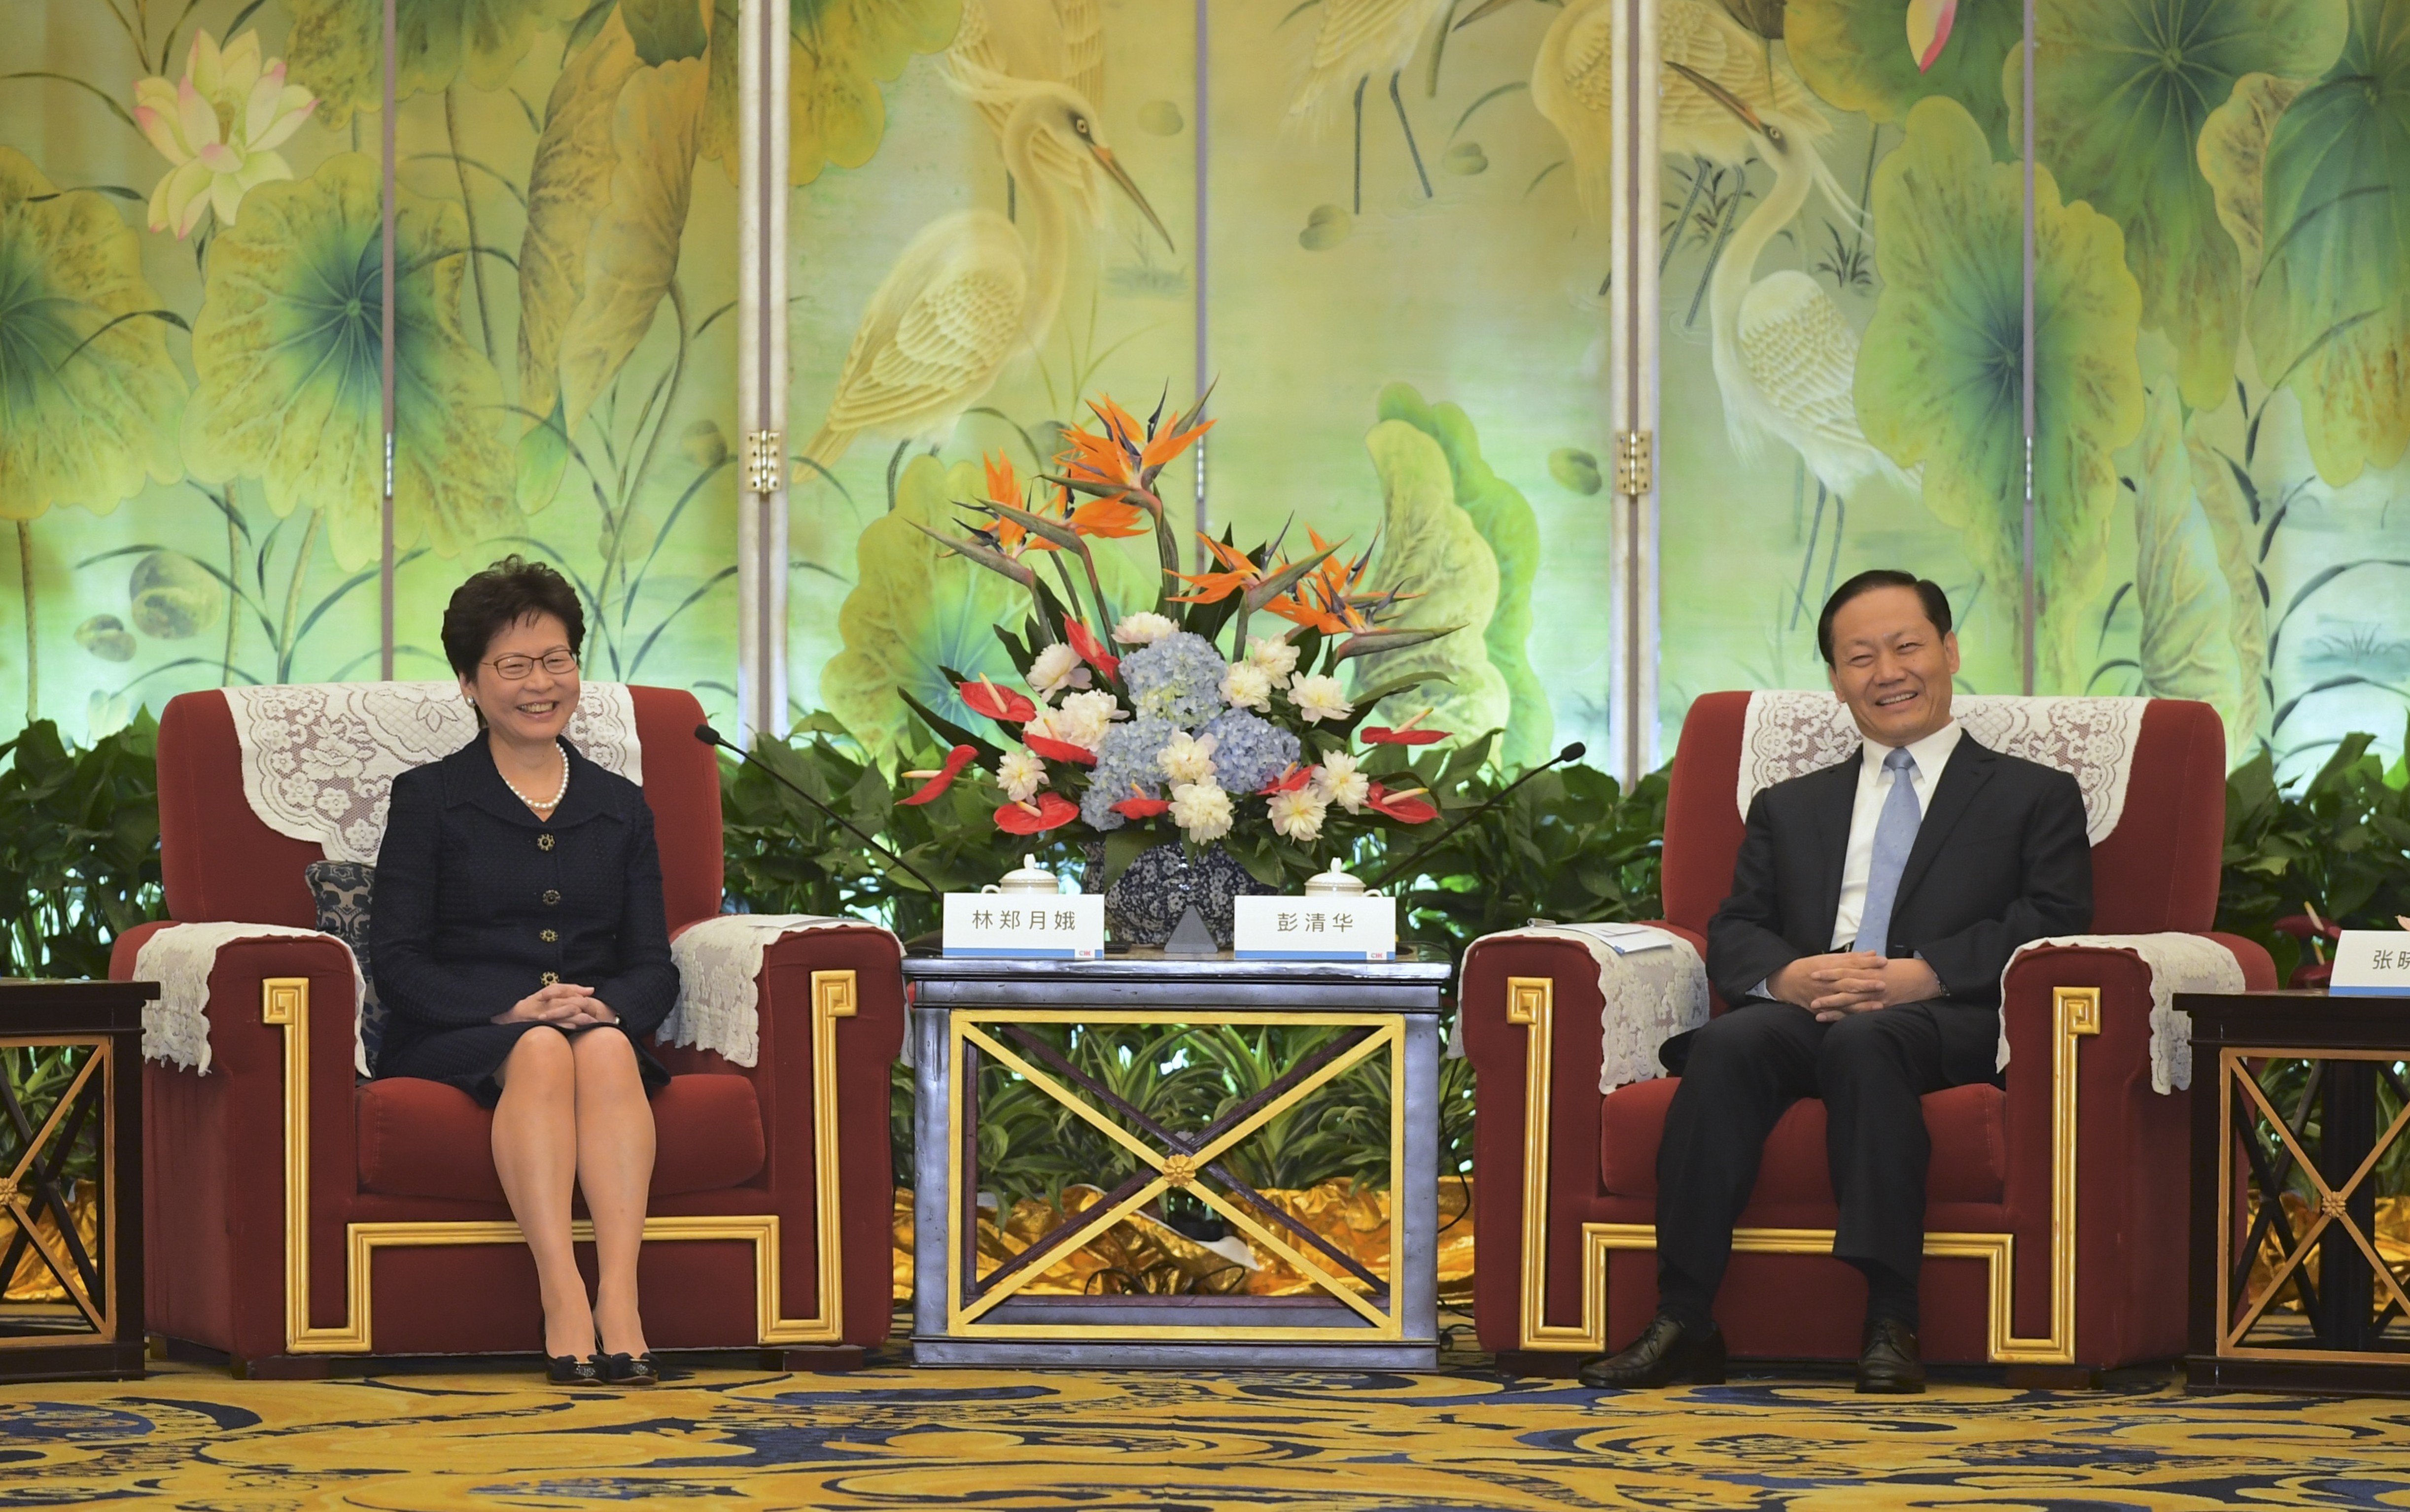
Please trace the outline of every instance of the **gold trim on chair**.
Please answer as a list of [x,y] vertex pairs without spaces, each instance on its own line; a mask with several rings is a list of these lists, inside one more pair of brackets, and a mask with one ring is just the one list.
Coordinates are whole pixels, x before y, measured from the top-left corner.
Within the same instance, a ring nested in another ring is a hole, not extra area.
[[[379,1249],[524,1243],[515,1221],[356,1222],[345,1226],[345,1323],[327,1328],[312,1327],[310,1249],[309,978],[281,977],[262,980],[262,1021],[283,1029],[285,1218],[285,1337],[292,1353],[364,1353],[372,1350],[370,1275],[374,1252]],[[818,1285],[815,1315],[798,1319],[783,1317],[780,1291],[781,1219],[777,1214],[647,1217],[643,1234],[646,1242],[748,1242],[754,1246],[758,1343],[766,1346],[836,1342],[843,1331],[835,1019],[854,1016],[858,1009],[857,972],[845,970],[811,972]],[[575,1241],[591,1242],[592,1225],[584,1219],[573,1225]]]
[[[1981,1260],[1988,1265],[1987,1351],[1993,1362],[2023,1364],[2074,1363],[2077,1190],[2078,1041],[2100,1031],[2100,988],[2069,986],[2054,989],[2052,1145],[2051,1330],[2046,1336],[2020,1337],[2013,1332],[2014,1234],[2004,1232],[1927,1232],[1924,1250],[1928,1259]],[[1525,1350],[1604,1351],[1605,1259],[1610,1251],[1654,1250],[1654,1225],[1586,1223],[1583,1227],[1581,1325],[1551,1325],[1545,1320],[1554,978],[1508,977],[1507,1023],[1526,1027],[1524,1168],[1519,1342]],[[1835,1236],[1829,1230],[1742,1228],[1734,1234],[1736,1254],[1829,1254]]]

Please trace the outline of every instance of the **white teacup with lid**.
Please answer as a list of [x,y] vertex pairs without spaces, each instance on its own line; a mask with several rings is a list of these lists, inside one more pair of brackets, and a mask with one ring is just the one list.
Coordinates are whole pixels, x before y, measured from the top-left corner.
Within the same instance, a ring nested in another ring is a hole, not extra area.
[[1327,871],[1308,877],[1304,885],[1304,891],[1307,896],[1363,896],[1369,891],[1362,880],[1344,871],[1341,862],[1334,858]]
[[991,884],[980,888],[983,893],[1021,896],[1034,895],[1055,896],[1060,890],[1056,873],[1038,866],[1033,855],[1024,855],[1024,866],[1006,873],[997,884]]

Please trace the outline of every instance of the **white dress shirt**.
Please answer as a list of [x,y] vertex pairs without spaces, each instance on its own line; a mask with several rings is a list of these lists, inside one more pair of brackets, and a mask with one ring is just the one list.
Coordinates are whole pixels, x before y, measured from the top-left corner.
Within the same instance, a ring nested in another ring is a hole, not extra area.
[[[1837,952],[1852,948],[1861,926],[1872,863],[1876,829],[1894,780],[1882,768],[1892,747],[1869,741],[1862,747],[1861,765],[1830,947]],[[1916,766],[1910,782],[1921,817],[1929,808],[1931,798],[1945,765],[1963,737],[1963,728],[1953,719],[1939,729],[1906,747]]]

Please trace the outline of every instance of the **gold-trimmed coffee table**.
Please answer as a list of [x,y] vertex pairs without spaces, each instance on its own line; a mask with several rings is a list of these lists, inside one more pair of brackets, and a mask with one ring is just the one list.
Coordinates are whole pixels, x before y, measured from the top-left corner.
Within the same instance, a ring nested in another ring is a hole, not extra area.
[[[907,958],[916,1071],[914,1360],[923,1365],[1430,1370],[1437,1366],[1436,1294],[1439,1015],[1451,970],[1444,961],[1311,962],[1167,958],[1151,950],[1091,960]],[[1380,1274],[1292,1218],[1243,1179],[1230,1157],[1304,1099],[1361,1066],[1382,1076],[1388,1098],[1389,1274]],[[1134,1173],[1018,1254],[1000,1261],[979,1251],[980,1085],[986,1066],[999,1067],[1109,1142]],[[1042,1273],[1122,1220],[1154,1208],[1173,1190],[1196,1201],[1256,1250],[1272,1254],[1313,1284],[1307,1295],[1273,1297],[1223,1292],[1037,1294],[1029,1289]],[[1176,1127],[1117,1094],[1063,1052],[1069,1032],[1138,1030],[1178,1035],[1225,1027],[1315,1031],[1317,1044],[1285,1073],[1198,1127]]]

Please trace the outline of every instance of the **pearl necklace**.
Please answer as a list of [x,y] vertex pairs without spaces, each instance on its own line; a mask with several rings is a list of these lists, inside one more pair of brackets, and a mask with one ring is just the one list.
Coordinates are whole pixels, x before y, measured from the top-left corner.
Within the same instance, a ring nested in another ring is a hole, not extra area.
[[569,784],[569,765],[564,755],[560,783],[549,799],[541,800],[529,797],[505,776],[505,785],[532,810],[542,814],[556,810],[564,797]]

